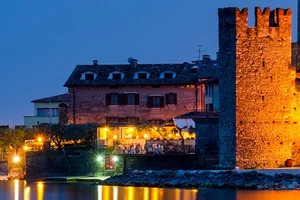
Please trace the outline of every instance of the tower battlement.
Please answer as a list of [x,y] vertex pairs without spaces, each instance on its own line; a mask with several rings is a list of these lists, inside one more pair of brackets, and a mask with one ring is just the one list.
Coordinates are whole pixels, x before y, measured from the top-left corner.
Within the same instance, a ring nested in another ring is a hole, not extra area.
[[248,8],[244,8],[241,10],[236,7],[230,7],[226,8],[219,8],[218,13],[221,26],[226,24],[226,26],[231,25],[230,27],[234,28],[232,25],[237,25],[234,27],[240,27],[246,29],[248,28],[262,30],[267,30],[270,28],[274,28],[285,29],[285,33],[287,29],[291,29],[292,19],[292,11],[290,8],[286,9],[278,8],[272,10],[268,7],[262,9],[259,7],[255,7],[254,11],[255,23],[255,27],[249,27],[248,24],[249,19],[248,12]]

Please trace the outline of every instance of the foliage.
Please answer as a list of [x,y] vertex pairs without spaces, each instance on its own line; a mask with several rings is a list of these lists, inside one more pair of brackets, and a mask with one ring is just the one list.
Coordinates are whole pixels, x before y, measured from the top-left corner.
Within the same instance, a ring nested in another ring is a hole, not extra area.
[[0,136],[0,146],[5,149],[8,148],[18,148],[22,147],[24,143],[24,139],[25,133],[23,130],[8,129],[4,129],[6,130],[1,131]]
[[64,136],[66,140],[70,140],[74,142],[74,144],[77,144],[79,141],[80,140],[84,138],[85,137],[84,130],[85,132],[84,128],[85,128],[83,124],[70,124],[65,127],[65,134]]
[[145,121],[145,122],[137,124],[136,125],[138,128],[138,130],[145,131],[154,131],[158,133],[162,138],[165,138],[167,136],[167,132],[165,126],[164,128],[164,124],[157,124],[159,125],[149,122],[150,121]]

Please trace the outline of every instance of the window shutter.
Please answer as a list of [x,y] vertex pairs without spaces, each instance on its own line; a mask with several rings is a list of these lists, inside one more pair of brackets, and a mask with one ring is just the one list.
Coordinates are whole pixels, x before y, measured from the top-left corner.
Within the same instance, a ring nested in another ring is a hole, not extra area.
[[111,105],[111,94],[106,94],[106,105]]
[[148,107],[151,108],[153,104],[153,102],[152,104],[153,98],[152,97],[148,97],[147,104]]
[[135,94],[135,105],[139,105],[139,94]]
[[169,95],[171,94],[167,93],[166,96],[166,105],[170,104],[169,103]]
[[177,93],[174,93],[174,104],[177,105]]
[[162,96],[160,100],[160,106],[161,108],[164,107],[164,97]]
[[127,105],[127,94],[119,94],[119,105]]

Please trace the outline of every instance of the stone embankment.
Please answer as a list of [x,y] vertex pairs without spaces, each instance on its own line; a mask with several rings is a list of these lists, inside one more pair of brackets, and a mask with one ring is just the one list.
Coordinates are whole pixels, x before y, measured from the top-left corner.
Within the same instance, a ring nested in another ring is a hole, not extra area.
[[300,190],[300,175],[296,174],[291,174],[277,173],[273,175],[269,175],[253,171],[240,173],[236,171],[221,171],[217,172],[209,171],[184,171],[180,170],[176,171],[134,171],[124,174],[111,177],[98,183],[102,185],[126,186],[149,187],[176,188],[215,188],[238,189],[259,189]]

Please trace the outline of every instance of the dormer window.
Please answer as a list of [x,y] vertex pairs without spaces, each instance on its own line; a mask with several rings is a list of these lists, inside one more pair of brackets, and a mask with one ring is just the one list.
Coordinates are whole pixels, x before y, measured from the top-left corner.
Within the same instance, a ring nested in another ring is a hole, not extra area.
[[173,73],[164,73],[164,79],[173,79]]
[[112,79],[116,80],[120,80],[121,78],[121,73],[113,73],[112,75]]
[[166,71],[164,71],[160,73],[160,79],[174,79],[176,77],[176,73],[170,70]]
[[147,79],[147,73],[138,73],[138,79]]
[[79,79],[84,80],[85,80],[89,81],[97,79],[96,78],[97,74],[93,72],[85,72],[81,74],[81,78]]
[[124,78],[125,74],[119,71],[114,71],[110,73],[109,74],[109,75],[107,79],[119,80]]
[[197,73],[198,66],[192,66],[194,67],[190,68],[190,73],[194,74]]
[[150,73],[146,71],[138,71],[134,73],[133,79],[148,79],[150,75]]
[[94,74],[88,73],[86,73],[85,76],[85,80],[94,80]]

